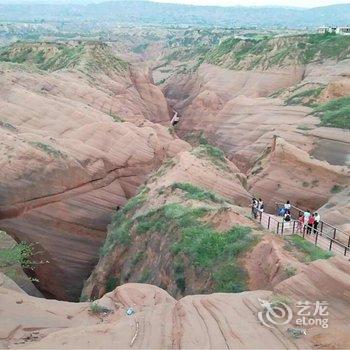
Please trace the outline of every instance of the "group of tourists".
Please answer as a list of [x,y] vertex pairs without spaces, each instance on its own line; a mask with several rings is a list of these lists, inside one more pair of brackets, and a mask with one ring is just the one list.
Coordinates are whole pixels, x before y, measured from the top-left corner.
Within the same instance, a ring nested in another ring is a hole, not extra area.
[[[300,212],[297,222],[297,232],[301,233],[305,232],[310,236],[313,232],[315,235],[318,231],[319,222],[321,222],[321,218],[320,214],[316,212],[312,213],[309,209],[304,212]],[[291,225],[293,221],[291,212],[292,206],[289,199],[282,207],[278,208],[278,215],[283,217],[283,222],[287,225]],[[261,198],[257,199],[254,197],[251,203],[252,217],[256,219],[264,212],[264,203]]]
[[261,198],[257,199],[255,197],[252,199],[252,203],[251,207],[252,211],[252,216],[256,219],[257,219],[259,212],[261,216],[264,210],[264,203],[262,199]]
[[321,217],[319,213],[315,212],[316,213],[311,213],[310,210],[306,210],[304,213],[300,213],[299,216],[298,221],[298,225],[297,229],[300,233],[304,231],[309,235],[312,233],[316,234],[317,233],[319,224],[321,220]]
[[[297,222],[297,232],[301,233],[305,232],[310,235],[312,233],[316,234],[321,218],[320,214],[316,212],[312,213],[309,209],[304,212],[300,212],[299,215]],[[291,209],[292,205],[291,207],[290,201],[287,201],[284,205],[281,213],[284,217],[284,222],[290,223],[292,222]]]

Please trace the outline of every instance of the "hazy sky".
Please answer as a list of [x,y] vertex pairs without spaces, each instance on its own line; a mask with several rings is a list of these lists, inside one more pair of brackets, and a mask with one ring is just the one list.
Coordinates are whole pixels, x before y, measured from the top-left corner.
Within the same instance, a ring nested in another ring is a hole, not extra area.
[[[205,5],[233,6],[241,5],[242,6],[260,6],[269,5],[280,6],[303,7],[313,7],[330,5],[335,4],[350,4],[350,0],[146,0],[150,1],[168,3],[180,3],[184,4]],[[0,0],[0,4],[21,3],[35,2],[46,3],[98,3],[112,0]]]
[[311,7],[324,6],[334,4],[346,3],[350,3],[350,0],[155,0],[156,2],[177,3],[189,4],[202,5],[210,5],[233,6],[237,5],[248,6],[254,6],[273,5],[282,6],[305,7]]

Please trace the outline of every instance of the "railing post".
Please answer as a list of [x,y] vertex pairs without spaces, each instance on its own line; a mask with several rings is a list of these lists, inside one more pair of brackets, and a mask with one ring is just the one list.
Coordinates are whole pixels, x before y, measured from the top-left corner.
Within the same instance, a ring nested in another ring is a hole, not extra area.
[[281,227],[282,225],[281,233],[283,236],[284,232],[284,222],[282,222],[282,223]]
[[260,218],[260,224],[262,221],[262,214],[263,214],[260,210],[260,216],[259,220]]
[[278,222],[277,225],[277,232],[275,233],[279,234],[279,228],[280,222]]
[[334,228],[333,240],[334,239],[336,238],[336,228]]
[[268,229],[270,229],[270,226],[271,218],[269,215],[268,222]]
[[292,234],[295,234],[295,229],[296,221],[293,221],[293,225]]
[[344,251],[344,256],[346,256],[348,250],[350,250],[350,235],[349,237],[347,246],[345,246]]
[[306,225],[303,225],[303,238],[305,238]]
[[318,230],[316,230],[315,241],[315,245],[317,245],[318,239]]
[[331,251],[332,247],[333,241],[331,238],[330,241],[329,251]]
[[321,226],[320,231],[322,236],[323,231],[324,223],[325,222],[321,221]]

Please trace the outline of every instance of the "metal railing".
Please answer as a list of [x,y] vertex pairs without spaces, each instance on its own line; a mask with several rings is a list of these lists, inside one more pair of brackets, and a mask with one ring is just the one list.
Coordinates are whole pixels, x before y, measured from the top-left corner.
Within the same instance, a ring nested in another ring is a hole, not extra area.
[[[317,231],[322,235],[329,237],[331,237],[334,242],[338,242],[343,245],[350,249],[350,236],[349,234],[330,224],[322,220],[319,223],[319,227]],[[293,205],[291,205],[291,216],[296,220],[299,216],[305,212],[306,211]],[[276,206],[283,207],[284,204],[280,203],[276,203]]]
[[330,234],[324,230],[318,229],[308,225],[304,225],[293,219],[289,222],[285,222],[284,220],[280,221],[271,215],[266,213],[258,213],[257,219],[262,225],[264,227],[271,231],[275,232],[277,234],[283,235],[287,233],[293,234],[297,234],[301,236],[305,239],[309,241],[313,241],[314,244],[322,248],[342,255],[347,256],[350,251],[350,244],[349,240],[347,244],[339,240],[334,233]]

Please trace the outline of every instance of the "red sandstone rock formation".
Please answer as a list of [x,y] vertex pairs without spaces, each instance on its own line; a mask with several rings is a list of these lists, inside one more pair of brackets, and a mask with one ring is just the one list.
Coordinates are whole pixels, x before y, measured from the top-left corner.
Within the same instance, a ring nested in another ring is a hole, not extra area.
[[49,73],[26,67],[19,69],[3,64],[0,76],[0,146],[1,152],[0,165],[2,170],[0,177],[0,227],[17,240],[23,240],[36,244],[36,249],[41,252],[41,258],[50,263],[41,265],[35,271],[40,281],[40,288],[47,295],[66,300],[76,299],[80,293],[83,281],[96,263],[100,246],[105,237],[107,225],[114,210],[135,194],[137,187],[144,182],[149,173],[159,166],[165,158],[190,147],[186,143],[171,136],[166,128],[151,121],[167,125],[169,121],[168,106],[162,92],[154,85],[147,72],[130,67],[124,72],[115,71],[87,73],[78,69],[62,70]]

